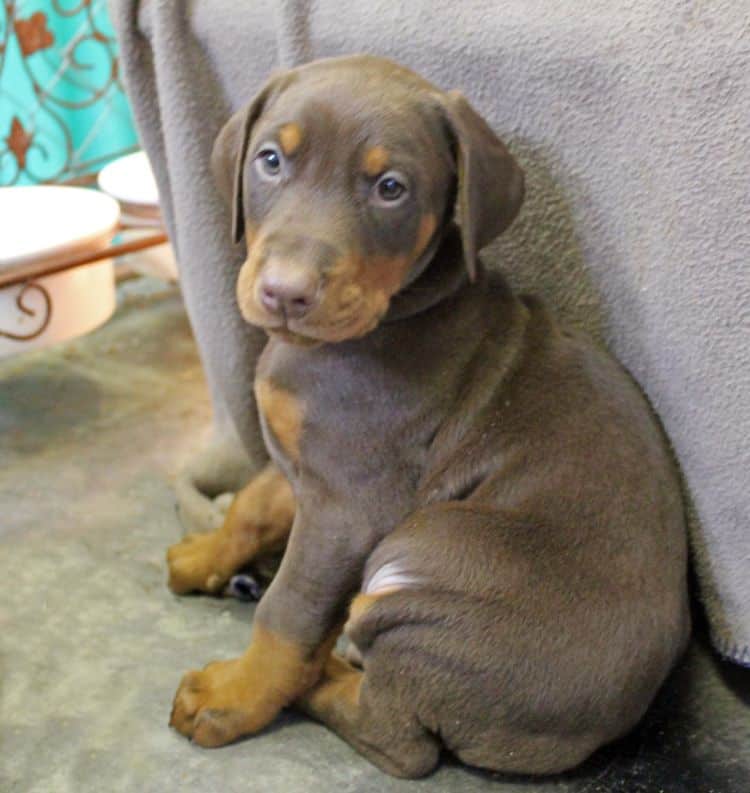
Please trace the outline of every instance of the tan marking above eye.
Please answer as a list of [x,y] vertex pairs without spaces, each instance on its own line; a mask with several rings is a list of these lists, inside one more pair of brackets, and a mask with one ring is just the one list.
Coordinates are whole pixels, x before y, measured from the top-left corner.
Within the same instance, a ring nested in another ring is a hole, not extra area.
[[279,138],[282,150],[286,156],[290,156],[294,154],[302,143],[302,131],[300,127],[296,122],[284,124],[279,131]]
[[368,176],[373,177],[377,176],[385,170],[389,161],[389,152],[381,145],[377,145],[366,151],[363,162],[363,167],[364,171]]
[[300,440],[302,429],[304,411],[302,402],[291,393],[275,385],[268,380],[258,380],[255,385],[255,393],[259,408],[274,436],[282,448],[294,462],[298,462],[300,455]]

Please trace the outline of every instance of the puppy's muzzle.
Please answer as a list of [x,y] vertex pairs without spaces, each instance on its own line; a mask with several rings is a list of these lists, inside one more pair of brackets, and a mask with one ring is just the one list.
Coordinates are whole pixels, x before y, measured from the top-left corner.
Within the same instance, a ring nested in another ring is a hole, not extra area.
[[319,302],[320,277],[314,268],[277,259],[270,259],[264,267],[258,291],[261,304],[270,314],[289,319],[300,319],[309,313]]

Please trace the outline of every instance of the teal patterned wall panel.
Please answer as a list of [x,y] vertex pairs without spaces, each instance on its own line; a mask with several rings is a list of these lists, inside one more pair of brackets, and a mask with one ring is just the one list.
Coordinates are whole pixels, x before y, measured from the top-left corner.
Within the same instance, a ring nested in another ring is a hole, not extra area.
[[0,0],[0,186],[66,180],[98,167],[113,155],[132,150],[137,143],[129,108],[118,74],[117,48],[107,14],[106,0]]

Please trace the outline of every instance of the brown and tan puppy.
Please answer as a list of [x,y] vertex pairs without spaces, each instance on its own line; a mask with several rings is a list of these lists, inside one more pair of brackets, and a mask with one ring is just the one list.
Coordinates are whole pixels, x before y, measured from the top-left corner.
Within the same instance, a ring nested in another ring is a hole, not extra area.
[[[561,326],[537,299],[513,294],[501,276],[484,272],[476,253],[512,222],[523,200],[523,174],[499,139],[460,95],[440,91],[403,67],[369,56],[318,61],[277,76],[222,130],[213,155],[217,178],[234,205],[234,238],[246,237],[247,257],[236,282],[242,316],[270,334],[257,370],[256,393],[272,463],[237,496],[223,528],[212,534],[191,537],[168,551],[172,590],[219,592],[237,567],[288,542],[281,568],[256,610],[251,645],[242,657],[186,674],[176,695],[171,724],[203,746],[217,746],[262,729],[286,706],[296,702],[388,773],[412,778],[432,771],[444,746],[466,763],[500,771],[548,774],[572,767],[637,723],[685,645],[689,630],[683,514],[677,478],[658,428],[642,396],[619,365],[585,338]],[[341,625],[361,655],[361,670],[331,653]]]

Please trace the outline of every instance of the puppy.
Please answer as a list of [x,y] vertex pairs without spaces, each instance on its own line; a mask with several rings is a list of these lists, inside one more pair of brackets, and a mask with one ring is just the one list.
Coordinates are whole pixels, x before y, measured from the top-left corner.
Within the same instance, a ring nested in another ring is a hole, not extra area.
[[[378,58],[361,56],[319,61],[278,75],[221,130],[212,159],[217,181],[233,207],[233,238],[246,240],[247,256],[236,281],[241,316],[268,332],[269,341],[258,364],[255,391],[271,463],[237,496],[220,531],[190,537],[168,551],[172,590],[220,592],[238,568],[287,545],[278,573],[256,609],[251,644],[243,656],[186,674],[177,693],[170,724],[202,746],[217,746],[259,731],[293,702],[327,725],[386,773],[415,778],[435,769],[442,746],[468,764],[498,771],[546,774],[569,769],[638,722],[686,644],[689,631],[684,518],[677,476],[657,424],[641,394],[618,364],[583,336],[559,324],[539,299],[514,294],[501,275],[484,271],[476,253],[511,223],[523,202],[523,174],[507,149],[461,95],[441,91],[405,68]],[[360,669],[331,652],[342,627],[362,661]]]

